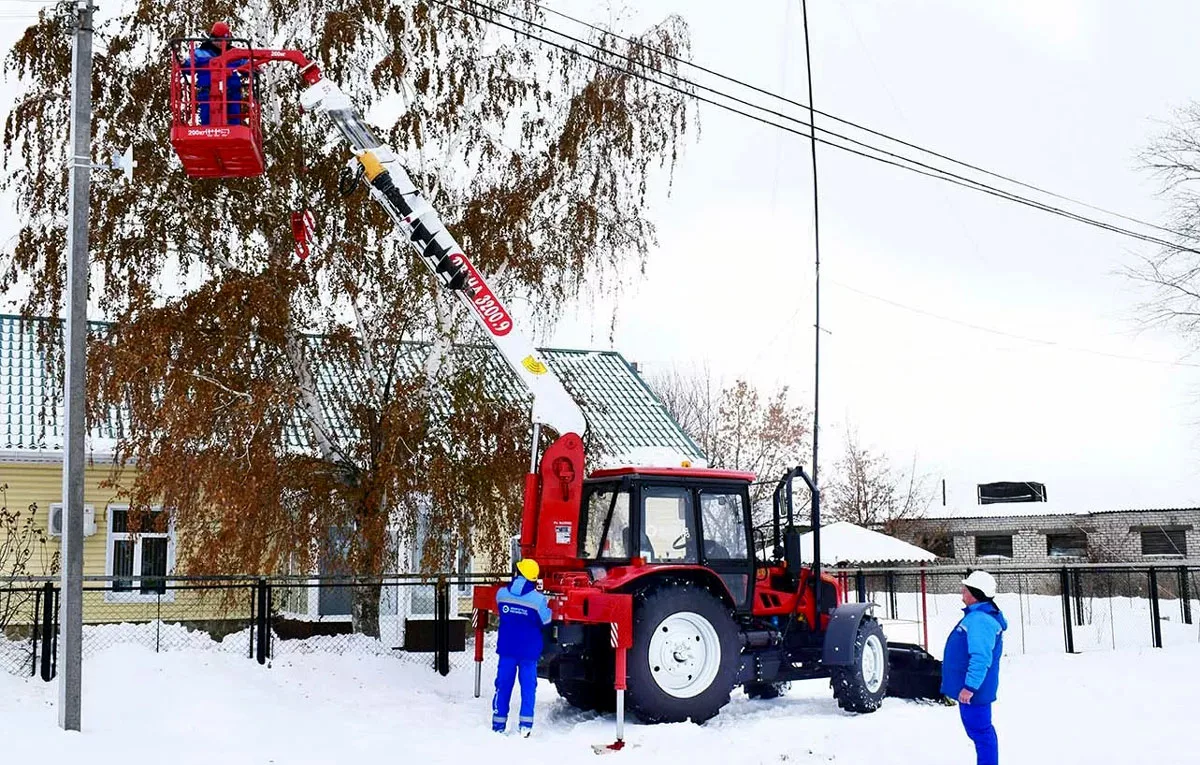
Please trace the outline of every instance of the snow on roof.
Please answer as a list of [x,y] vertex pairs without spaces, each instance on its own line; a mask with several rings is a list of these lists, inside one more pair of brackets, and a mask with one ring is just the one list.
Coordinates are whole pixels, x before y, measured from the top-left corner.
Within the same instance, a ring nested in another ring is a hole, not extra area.
[[642,467],[679,467],[688,466],[698,468],[708,467],[706,459],[695,457],[695,454],[668,447],[645,446],[632,448],[625,453],[603,456],[597,466],[599,469],[631,466]]
[[[541,349],[550,367],[559,374],[584,411],[596,456],[609,465],[678,466],[687,459],[695,467],[704,467],[704,454],[633,368],[619,352],[569,349]],[[0,447],[6,460],[24,454],[34,458],[50,458],[61,448],[60,407],[54,403],[46,361],[35,334],[43,319],[23,320],[17,316],[0,315]],[[336,438],[355,439],[357,435],[345,404],[361,389],[364,370],[346,358],[331,358],[316,371],[317,394]],[[451,352],[456,363],[472,364],[485,369],[494,394],[526,407],[530,397],[500,356],[489,346],[455,345]],[[112,410],[91,429],[88,449],[109,454],[128,425],[123,412]],[[404,342],[397,362],[403,372],[417,374],[429,350],[426,343]],[[309,430],[298,412],[285,432],[289,447],[300,450],[313,449]],[[451,416],[447,401],[432,402],[437,416]],[[104,322],[89,322],[89,331],[100,334],[108,327]],[[305,341],[314,345],[326,342],[325,338],[309,335]],[[62,331],[57,321],[52,330]]]
[[[842,563],[880,563],[932,561],[937,559],[936,555],[899,539],[846,522],[837,522],[821,528],[821,564],[826,565],[836,565]],[[801,536],[801,547],[802,559],[812,560],[813,534],[809,532]]]

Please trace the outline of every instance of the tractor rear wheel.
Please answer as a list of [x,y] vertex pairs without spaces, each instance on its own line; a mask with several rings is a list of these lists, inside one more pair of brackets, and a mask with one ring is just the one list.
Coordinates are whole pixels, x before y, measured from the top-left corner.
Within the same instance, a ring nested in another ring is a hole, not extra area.
[[874,618],[865,617],[859,626],[854,645],[853,659],[850,665],[832,668],[832,683],[834,695],[839,707],[848,711],[860,713],[872,712],[878,709],[886,696],[889,672],[887,642],[881,627]]
[[628,654],[628,707],[642,720],[649,723],[691,721],[700,724],[716,715],[729,700],[738,667],[739,650],[736,626],[726,605],[707,589],[690,582],[663,582],[646,590],[635,599],[633,645]]

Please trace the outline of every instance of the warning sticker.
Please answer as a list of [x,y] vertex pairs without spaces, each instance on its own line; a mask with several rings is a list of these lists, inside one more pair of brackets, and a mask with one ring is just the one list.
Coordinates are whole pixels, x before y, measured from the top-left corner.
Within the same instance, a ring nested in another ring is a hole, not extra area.
[[555,523],[555,536],[557,544],[570,544],[572,540],[572,524],[568,522]]

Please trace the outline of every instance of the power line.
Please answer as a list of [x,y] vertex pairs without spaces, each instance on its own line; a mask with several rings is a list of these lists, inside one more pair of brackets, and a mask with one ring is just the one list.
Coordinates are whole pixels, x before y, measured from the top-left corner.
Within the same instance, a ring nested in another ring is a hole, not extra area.
[[1062,343],[1058,341],[1018,334],[958,319],[929,311],[868,292],[833,279],[828,280],[836,286],[869,299],[906,311],[932,319],[956,325],[969,329],[1029,343],[1120,360],[1179,367],[1200,368],[1200,363],[1151,359],[1107,352]]
[[[868,133],[998,179],[1087,208],[1177,236],[1185,236],[1181,232],[1076,199],[949,156],[828,112],[817,109],[785,96],[660,50],[632,38],[620,35],[612,31],[536,2],[531,3],[539,9],[593,30],[644,48],[676,63],[684,65],[726,81],[800,108],[808,109],[824,117]],[[486,5],[473,0],[466,0],[476,5]]]
[[[815,138],[816,142],[862,157],[958,185],[1111,232],[1176,251],[1200,254],[1199,250],[1093,218],[1019,195],[920,161],[863,142],[790,116],[696,83],[685,78],[640,63],[645,69],[752,107],[875,153],[871,154],[820,136]],[[573,55],[741,116],[812,140],[812,133],[799,130],[705,97],[633,70],[586,54],[578,50],[441,0],[428,0],[433,3],[561,50]],[[496,13],[588,46],[614,57],[621,55],[616,52],[547,27],[536,22],[498,10],[476,0],[466,0],[474,5],[487,8]]]

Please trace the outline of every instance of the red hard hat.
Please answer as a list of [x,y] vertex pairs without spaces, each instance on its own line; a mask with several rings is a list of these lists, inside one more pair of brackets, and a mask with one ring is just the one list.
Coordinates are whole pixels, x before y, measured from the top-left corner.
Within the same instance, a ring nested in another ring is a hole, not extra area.
[[226,38],[230,37],[230,29],[228,24],[222,21],[218,21],[213,24],[210,34],[215,38]]

